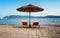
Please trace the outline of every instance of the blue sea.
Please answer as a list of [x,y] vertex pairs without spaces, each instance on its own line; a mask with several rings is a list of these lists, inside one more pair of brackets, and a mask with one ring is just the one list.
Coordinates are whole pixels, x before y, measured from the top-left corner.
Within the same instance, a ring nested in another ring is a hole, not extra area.
[[[37,21],[39,21],[41,25],[42,24],[60,24],[60,18],[31,18],[30,20],[32,21],[30,21],[32,25],[32,22]],[[5,19],[0,19],[0,24],[21,24],[22,21],[25,20],[29,22],[29,18],[25,18],[21,17],[23,18],[17,18]]]

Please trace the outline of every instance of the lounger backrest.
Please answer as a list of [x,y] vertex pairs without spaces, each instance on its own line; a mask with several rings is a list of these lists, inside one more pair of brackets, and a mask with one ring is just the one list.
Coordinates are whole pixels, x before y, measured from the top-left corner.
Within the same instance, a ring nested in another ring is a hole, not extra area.
[[39,25],[39,22],[33,22],[33,25]]
[[22,22],[23,25],[27,25],[29,23],[25,22]]

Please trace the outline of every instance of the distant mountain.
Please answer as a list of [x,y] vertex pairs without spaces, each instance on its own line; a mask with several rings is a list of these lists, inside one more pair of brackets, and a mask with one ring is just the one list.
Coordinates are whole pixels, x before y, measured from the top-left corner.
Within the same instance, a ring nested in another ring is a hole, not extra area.
[[60,18],[60,16],[48,15],[46,16],[38,16],[34,18]]
[[[26,16],[16,15],[9,15],[11,16],[6,16],[2,19],[11,19],[14,18],[12,19],[17,18],[28,18],[30,16]],[[32,15],[31,17],[33,17]]]
[[44,17],[51,18],[60,18],[60,16],[57,16],[49,15]]
[[[28,18],[30,16],[26,16],[14,15],[9,15],[11,16],[6,16],[2,19],[11,19],[14,18],[12,19],[19,18]],[[47,16],[40,16],[34,17],[36,16],[31,16],[31,18],[60,18],[60,16],[57,16],[49,15]]]
[[1,16],[0,18],[1,20]]

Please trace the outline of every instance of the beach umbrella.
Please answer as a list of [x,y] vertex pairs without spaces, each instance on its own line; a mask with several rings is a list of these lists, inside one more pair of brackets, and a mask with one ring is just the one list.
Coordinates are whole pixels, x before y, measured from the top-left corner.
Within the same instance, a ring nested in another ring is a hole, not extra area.
[[36,12],[40,12],[44,10],[43,8],[38,7],[31,4],[25,6],[23,6],[19,8],[15,9],[18,11],[25,12],[29,13],[29,24],[31,24],[30,22],[31,16],[30,18],[32,11],[33,13]]

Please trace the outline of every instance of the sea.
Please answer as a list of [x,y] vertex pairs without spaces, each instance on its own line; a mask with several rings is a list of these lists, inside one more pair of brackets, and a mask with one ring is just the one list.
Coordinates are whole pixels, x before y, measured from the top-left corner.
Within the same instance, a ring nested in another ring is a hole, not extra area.
[[[35,21],[37,21],[41,24],[60,24],[60,18],[30,18],[30,22],[31,24]],[[29,18],[28,17],[26,18],[21,17],[23,18],[17,18],[5,19],[0,19],[0,24],[19,24],[19,26],[22,22],[23,21],[27,21],[29,24]]]

